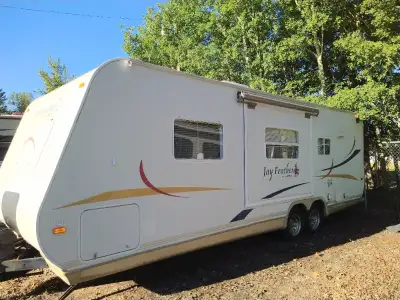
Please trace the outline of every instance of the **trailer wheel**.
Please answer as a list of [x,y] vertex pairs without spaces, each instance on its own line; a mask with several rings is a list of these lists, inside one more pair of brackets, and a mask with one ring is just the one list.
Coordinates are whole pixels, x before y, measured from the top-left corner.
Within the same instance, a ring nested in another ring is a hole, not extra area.
[[286,233],[290,238],[294,238],[298,236],[303,232],[305,215],[303,210],[298,207],[294,207],[290,212],[288,217],[286,229]]
[[312,205],[308,213],[307,224],[307,229],[312,232],[316,232],[319,229],[323,219],[323,213],[321,205],[317,203],[316,203]]

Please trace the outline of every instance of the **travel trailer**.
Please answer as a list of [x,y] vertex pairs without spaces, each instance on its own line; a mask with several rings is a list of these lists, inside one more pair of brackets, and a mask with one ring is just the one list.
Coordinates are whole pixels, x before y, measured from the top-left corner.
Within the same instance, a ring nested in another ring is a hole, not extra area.
[[314,232],[328,215],[363,200],[364,186],[363,157],[363,125],[353,113],[266,93],[238,84],[207,79],[127,58],[108,61],[94,70],[35,100],[26,110],[0,170],[1,220],[21,238],[38,250],[46,265],[68,284],[73,285],[193,250],[273,230],[282,230],[294,238],[306,230]]
[[11,142],[21,119],[21,115],[0,115],[0,167],[3,161]]

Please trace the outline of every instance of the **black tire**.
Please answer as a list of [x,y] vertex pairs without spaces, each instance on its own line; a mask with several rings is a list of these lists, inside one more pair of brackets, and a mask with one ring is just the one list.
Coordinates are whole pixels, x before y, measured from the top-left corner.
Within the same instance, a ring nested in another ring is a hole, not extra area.
[[315,232],[318,231],[321,226],[324,216],[322,205],[318,203],[314,203],[311,207],[307,214],[307,218],[306,225],[307,231],[311,232]]
[[287,237],[291,239],[294,239],[301,235],[304,230],[305,224],[305,215],[304,210],[303,210],[299,207],[293,207],[290,212],[287,221],[286,229],[285,232]]

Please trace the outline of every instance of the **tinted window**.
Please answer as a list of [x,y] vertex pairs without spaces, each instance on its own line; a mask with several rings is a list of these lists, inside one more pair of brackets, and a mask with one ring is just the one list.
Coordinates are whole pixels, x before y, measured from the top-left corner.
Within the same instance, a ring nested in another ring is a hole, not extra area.
[[275,128],[265,128],[265,139],[266,157],[276,159],[295,159],[299,157],[299,138],[298,131],[285,129]]
[[321,155],[330,155],[330,139],[322,138],[318,138],[318,154]]
[[218,124],[194,121],[182,120],[175,120],[174,125],[174,148],[175,158],[180,159],[222,159],[222,125]]

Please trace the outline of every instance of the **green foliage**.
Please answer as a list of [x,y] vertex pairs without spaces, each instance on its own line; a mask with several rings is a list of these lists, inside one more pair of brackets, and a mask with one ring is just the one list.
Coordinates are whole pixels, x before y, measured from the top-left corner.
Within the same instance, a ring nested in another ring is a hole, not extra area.
[[7,98],[4,91],[1,88],[0,91],[0,114],[3,114],[7,112],[7,105],[6,107]]
[[55,61],[52,57],[48,57],[48,61],[50,72],[46,72],[42,69],[39,70],[39,75],[42,79],[44,83],[44,88],[39,91],[42,94],[46,94],[52,91],[68,82],[74,78],[74,76],[70,76],[68,72],[67,67],[63,64],[61,62],[59,58]]
[[366,126],[366,135],[370,143],[379,143],[381,139],[400,136],[399,122],[400,80],[400,11],[397,0],[208,0],[171,0],[167,3],[148,9],[143,26],[125,28],[123,49],[132,57],[152,63],[219,80],[230,80],[273,93],[286,95],[358,112]]
[[24,92],[18,93],[12,92],[14,93],[11,93],[9,100],[10,105],[14,106],[14,112],[23,113],[24,113],[26,109],[33,100],[33,95],[30,93]]
[[385,129],[385,131],[396,130],[392,133],[395,135],[399,133],[396,127],[399,115],[398,102],[400,91],[399,87],[393,88],[389,88],[384,84],[371,81],[357,88],[347,88],[343,89],[335,95],[327,99],[325,103],[326,105],[353,111],[356,111],[361,119],[376,123],[379,128]]

